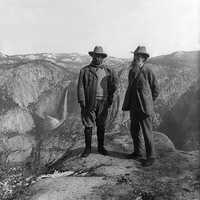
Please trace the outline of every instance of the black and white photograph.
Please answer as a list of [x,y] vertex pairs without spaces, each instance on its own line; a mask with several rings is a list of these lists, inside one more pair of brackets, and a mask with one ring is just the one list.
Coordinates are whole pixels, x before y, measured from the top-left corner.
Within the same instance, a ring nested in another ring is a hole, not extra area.
[[57,0],[0,0],[0,200],[200,200],[200,194],[200,33],[200,0]]

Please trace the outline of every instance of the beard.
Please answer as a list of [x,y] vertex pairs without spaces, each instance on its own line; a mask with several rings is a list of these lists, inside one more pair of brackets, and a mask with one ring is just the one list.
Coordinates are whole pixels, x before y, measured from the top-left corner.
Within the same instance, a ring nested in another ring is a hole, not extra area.
[[145,60],[142,60],[144,61],[134,59],[132,62],[132,65],[139,67],[143,66],[145,62]]
[[103,62],[103,58],[102,57],[98,57],[94,56],[92,62],[94,65],[101,65]]

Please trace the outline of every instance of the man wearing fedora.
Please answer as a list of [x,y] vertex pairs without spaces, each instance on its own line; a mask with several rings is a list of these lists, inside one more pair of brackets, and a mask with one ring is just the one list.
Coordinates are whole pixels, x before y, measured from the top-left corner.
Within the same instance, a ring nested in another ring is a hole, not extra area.
[[146,61],[149,57],[149,55],[146,50],[146,46],[138,46],[134,52],[134,58],[131,64],[131,68],[129,72],[128,78],[129,84],[125,96],[122,108],[123,111],[130,111],[130,119],[131,123],[130,130],[133,141],[134,147],[134,152],[128,155],[127,158],[137,159],[141,159],[142,157],[143,144],[141,135],[143,135],[145,145],[146,153],[146,159],[143,159],[142,166],[149,166],[153,164],[155,160],[155,151],[152,132],[152,115],[154,111],[154,107],[153,104],[158,96],[159,92],[158,84],[155,76],[151,69],[147,66]]
[[107,155],[108,153],[104,147],[105,124],[108,113],[108,109],[111,105],[113,100],[113,95],[117,88],[117,79],[116,75],[113,70],[109,69],[103,62],[107,55],[103,50],[102,46],[95,46],[94,51],[90,51],[89,54],[92,58],[92,60],[90,64],[82,68],[80,71],[77,89],[78,102],[79,102],[81,108],[81,112],[82,122],[85,128],[84,130],[85,138],[85,149],[81,156],[86,158],[91,152],[91,148],[92,130],[96,123],[97,129],[98,151],[100,154]]

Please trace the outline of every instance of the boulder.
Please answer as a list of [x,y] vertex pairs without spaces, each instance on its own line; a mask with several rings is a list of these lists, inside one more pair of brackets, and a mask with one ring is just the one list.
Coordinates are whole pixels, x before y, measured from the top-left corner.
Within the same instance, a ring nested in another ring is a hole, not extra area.
[[158,132],[154,132],[154,138],[155,146],[157,154],[157,155],[162,156],[163,156],[172,152],[175,152],[176,150],[176,149],[173,143],[165,134]]

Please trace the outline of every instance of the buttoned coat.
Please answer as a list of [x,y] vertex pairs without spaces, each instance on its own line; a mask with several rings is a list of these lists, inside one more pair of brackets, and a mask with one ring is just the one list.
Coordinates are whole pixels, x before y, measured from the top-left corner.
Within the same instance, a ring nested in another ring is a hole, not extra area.
[[139,67],[133,66],[132,65],[130,70],[128,78],[129,84],[125,94],[124,102],[123,103],[122,110],[126,111],[130,110],[138,112],[138,111],[143,113],[147,115],[149,115],[153,114],[154,110],[154,108],[153,103],[158,96],[159,94],[159,90],[158,83],[156,79],[155,75],[151,69],[146,65],[148,64],[144,64],[142,68],[140,70]]
[[[94,108],[96,101],[96,95],[97,89],[98,77],[96,73],[96,68],[94,67],[91,64],[84,67],[80,70],[77,88],[77,92],[78,102],[83,104],[84,105],[86,109],[90,110],[94,109]],[[105,65],[101,65],[102,68],[104,68],[107,74],[107,87],[108,91],[107,92],[108,96],[107,97],[107,101],[108,105],[111,105],[112,104],[114,92],[116,91],[117,87],[118,79],[116,73]]]

